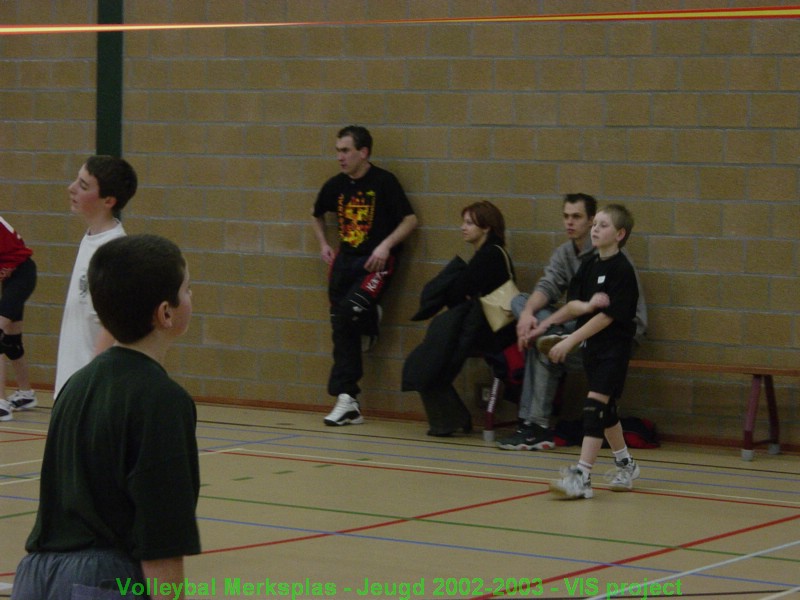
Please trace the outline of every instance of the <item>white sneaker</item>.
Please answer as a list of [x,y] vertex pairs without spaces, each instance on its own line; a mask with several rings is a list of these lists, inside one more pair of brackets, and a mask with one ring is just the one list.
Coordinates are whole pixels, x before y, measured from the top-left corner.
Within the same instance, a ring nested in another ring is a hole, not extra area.
[[555,482],[550,483],[550,491],[566,499],[593,498],[593,491],[591,485],[591,478],[583,474],[578,468],[573,466],[565,468],[561,470],[562,479]]
[[35,391],[31,390],[16,390],[8,399],[8,401],[12,406],[14,410],[23,410],[32,409],[38,405]]
[[621,461],[615,461],[615,469],[611,470],[607,475],[610,482],[610,490],[617,492],[625,492],[633,490],[633,480],[639,478],[640,474],[640,469],[637,463],[632,458]]
[[13,419],[12,413],[13,409],[10,403],[6,400],[0,398],[0,421],[9,421]]
[[349,395],[344,393],[339,395],[333,410],[324,419],[325,425],[332,426],[338,426],[350,424],[362,424],[364,420],[360,412],[358,401]]

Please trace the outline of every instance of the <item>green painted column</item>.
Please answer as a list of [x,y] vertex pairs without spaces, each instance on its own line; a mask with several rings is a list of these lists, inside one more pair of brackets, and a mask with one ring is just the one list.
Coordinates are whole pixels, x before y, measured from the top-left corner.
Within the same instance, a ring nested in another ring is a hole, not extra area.
[[[97,37],[96,143],[96,153],[117,156],[122,156],[122,111],[123,79],[123,32],[98,32]],[[123,0],[98,0],[98,24],[123,24]]]

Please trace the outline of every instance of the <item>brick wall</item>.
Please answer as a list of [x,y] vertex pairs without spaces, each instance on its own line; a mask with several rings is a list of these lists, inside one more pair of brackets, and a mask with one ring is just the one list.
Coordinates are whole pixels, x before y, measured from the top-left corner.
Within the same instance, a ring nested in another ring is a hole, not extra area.
[[[331,404],[325,392],[330,350],[323,265],[309,224],[311,204],[321,183],[337,171],[333,150],[335,131],[349,122],[367,125],[375,136],[374,162],[397,173],[421,218],[387,303],[381,343],[366,361],[363,402],[367,412],[421,414],[417,395],[399,393],[401,361],[422,338],[425,329],[410,322],[421,287],[454,253],[470,256],[457,231],[461,206],[486,198],[501,206],[510,227],[510,248],[523,288],[531,288],[554,247],[563,241],[559,211],[564,192],[581,191],[630,206],[638,220],[629,248],[641,272],[650,310],[650,337],[639,356],[797,366],[800,356],[798,281],[800,208],[800,21],[731,19],[617,22],[369,24],[136,32],[125,34],[124,153],[140,173],[141,189],[128,207],[125,224],[129,232],[156,232],[176,240],[187,254],[194,283],[195,315],[191,330],[169,357],[169,369],[197,396],[321,407]],[[0,160],[2,213],[35,249],[41,280],[26,314],[26,341],[36,382],[51,385],[63,297],[83,225],[68,213],[66,187],[94,147],[95,34],[0,36]],[[341,0],[225,1],[127,0],[127,23],[360,21],[475,16],[608,12],[792,4],[788,2],[581,0]],[[625,400],[625,411],[652,417],[667,435],[737,439],[748,383],[742,377],[632,374]],[[2,23],[92,23],[96,17],[91,6],[67,2],[44,10],[40,3],[0,3]],[[800,416],[797,381],[777,382],[786,440],[800,444]],[[474,360],[458,383],[471,404],[474,386],[487,377],[486,367]]]

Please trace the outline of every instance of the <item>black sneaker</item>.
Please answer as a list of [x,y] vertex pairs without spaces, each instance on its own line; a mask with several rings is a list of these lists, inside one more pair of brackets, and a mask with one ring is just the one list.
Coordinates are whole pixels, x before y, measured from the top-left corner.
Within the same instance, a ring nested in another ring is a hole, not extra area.
[[526,425],[522,424],[512,436],[498,440],[497,444],[500,449],[509,450],[549,450],[554,448],[555,444],[553,432],[534,423]]

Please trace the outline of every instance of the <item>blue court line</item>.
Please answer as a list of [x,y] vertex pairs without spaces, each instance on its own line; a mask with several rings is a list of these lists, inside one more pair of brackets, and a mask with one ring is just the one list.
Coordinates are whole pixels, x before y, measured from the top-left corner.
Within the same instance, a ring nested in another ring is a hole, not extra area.
[[0,500],[11,500],[29,502],[34,502],[39,503],[39,498],[37,497],[35,498],[18,496],[6,495],[0,495]]
[[[294,527],[208,517],[197,518],[205,521],[282,531],[286,531],[311,535],[323,535],[393,543],[413,545],[452,550],[458,550],[493,555],[518,557],[535,559],[552,560],[565,563],[603,567],[621,568],[627,570],[652,572],[673,575],[683,573],[679,570],[651,567],[629,564],[620,564],[561,556],[477,547],[437,542],[432,542],[380,536]],[[798,585],[798,582],[791,583],[726,576],[703,574],[692,574],[696,576],[715,580],[766,585],[773,585],[791,588]],[[244,548],[238,551],[256,550],[258,548]],[[317,537],[313,540],[297,540],[298,542],[307,541],[320,541]],[[425,521],[424,517],[413,521]],[[270,547],[268,542],[264,547]]]

